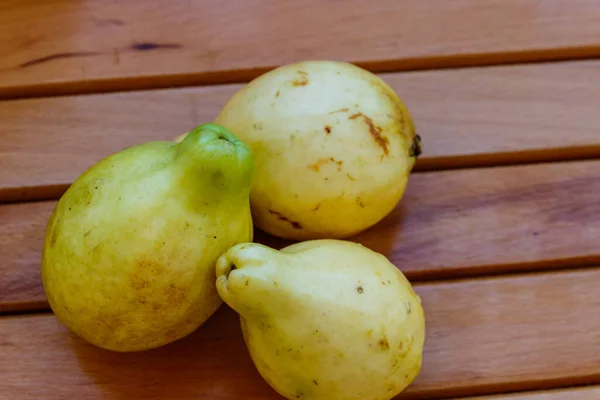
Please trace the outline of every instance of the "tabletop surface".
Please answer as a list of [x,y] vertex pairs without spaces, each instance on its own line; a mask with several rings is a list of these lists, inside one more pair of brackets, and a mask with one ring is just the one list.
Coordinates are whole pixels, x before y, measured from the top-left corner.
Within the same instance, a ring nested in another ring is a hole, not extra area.
[[[236,314],[225,305],[192,335],[167,346],[143,353],[123,354],[101,350],[78,339],[57,322],[49,309],[40,280],[40,260],[45,224],[57,200],[78,175],[98,160],[133,144],[151,140],[169,140],[199,124],[212,120],[228,98],[249,80],[277,66],[307,59],[347,60],[381,75],[407,104],[425,146],[401,203],[379,225],[350,239],[383,253],[407,275],[422,298],[428,324],[422,372],[399,399],[575,400],[600,399],[600,183],[600,60],[600,3],[596,0],[349,0],[345,1],[193,0],[129,2],[90,0],[41,2],[11,0],[0,2],[0,399],[250,399],[280,399],[256,371],[246,351]],[[257,241],[279,248],[288,243],[257,231]]]

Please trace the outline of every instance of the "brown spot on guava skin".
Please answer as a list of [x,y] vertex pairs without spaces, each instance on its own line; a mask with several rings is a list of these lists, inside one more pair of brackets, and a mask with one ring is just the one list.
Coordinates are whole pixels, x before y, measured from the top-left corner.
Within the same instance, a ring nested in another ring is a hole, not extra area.
[[142,290],[150,286],[150,282],[144,277],[148,275],[158,276],[164,273],[165,267],[160,263],[148,260],[143,259],[136,261],[136,268],[132,273],[130,277],[130,283],[132,287],[136,290]]
[[186,294],[186,290],[171,283],[165,290],[166,304],[172,307],[177,307],[181,305],[185,300],[187,296]]
[[316,162],[308,166],[308,168],[309,168],[316,172],[319,172],[321,166],[330,162],[337,164],[337,170],[341,172],[341,167],[344,161],[338,160],[332,157],[330,157],[326,159],[325,158],[317,160]]
[[50,240],[49,247],[52,248],[56,245],[57,240],[59,231],[59,229],[57,225],[54,225],[52,229],[51,237]]
[[329,114],[333,114],[341,112],[348,112],[349,110],[349,108],[343,108],[329,112]]
[[150,283],[145,279],[139,276],[139,274],[135,273],[131,275],[131,286],[136,290],[141,290],[146,288],[150,286]]
[[389,350],[390,346],[388,341],[387,338],[382,338],[384,339],[380,339],[377,343],[380,348],[385,351]]
[[309,168],[315,171],[315,172],[319,172],[320,168],[318,164],[316,163],[312,164],[307,167]]
[[341,167],[343,163],[343,161],[334,159],[333,157],[330,157],[330,161],[338,165],[337,166],[338,171],[341,171]]
[[312,210],[312,211],[316,211],[320,208],[321,204],[320,203],[316,205]]
[[329,135],[331,132],[332,131],[332,127],[329,125],[325,125],[324,129],[327,135]]
[[406,310],[407,314],[409,314],[409,316],[412,312],[412,305],[410,301],[405,301],[404,304],[404,306]]
[[382,148],[385,155],[389,155],[389,148],[388,150],[389,141],[387,137],[381,135],[382,129],[381,127],[375,125],[372,119],[364,114],[359,112],[352,115],[347,118],[353,120],[357,118],[362,117],[363,121],[369,127],[369,132],[373,138],[376,144]]
[[276,94],[275,92],[275,97],[279,97],[280,95],[280,90],[277,90]]
[[362,286],[358,286],[356,289],[356,291],[360,294],[361,294],[365,291],[364,290]]
[[277,216],[279,220],[287,222],[295,229],[303,229],[303,228],[300,223],[291,220],[282,214],[276,211],[268,209],[267,211],[271,214],[275,215]]
[[308,77],[308,73],[304,71],[298,70],[297,72],[300,76],[300,77],[291,81],[292,85],[297,87],[300,86],[304,86],[308,85],[309,82]]

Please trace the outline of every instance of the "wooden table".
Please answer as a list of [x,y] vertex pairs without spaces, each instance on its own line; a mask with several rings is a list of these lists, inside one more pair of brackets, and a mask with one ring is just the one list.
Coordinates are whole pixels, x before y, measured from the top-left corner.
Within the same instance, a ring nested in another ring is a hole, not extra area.
[[[592,59],[600,55],[600,2],[593,0],[356,0],[337,1],[205,0],[124,2],[103,0],[41,2],[6,0],[0,3],[0,394],[1,400],[54,399],[278,399],[256,372],[242,342],[236,315],[225,306],[194,334],[174,344],[146,353],[120,354],[100,350],[74,337],[51,315],[38,277],[44,226],[57,198],[84,169],[106,155],[138,142],[172,138],[198,124],[212,120],[227,98],[244,82],[278,65],[306,59],[348,60],[381,74],[407,103],[425,145],[403,201],[391,215],[374,228],[353,239],[387,255],[413,281],[427,312],[427,338],[422,372],[401,399],[435,399],[477,396],[499,400],[573,400],[600,399],[600,360],[600,242],[600,62]],[[275,245],[277,241],[262,234],[260,241]]]

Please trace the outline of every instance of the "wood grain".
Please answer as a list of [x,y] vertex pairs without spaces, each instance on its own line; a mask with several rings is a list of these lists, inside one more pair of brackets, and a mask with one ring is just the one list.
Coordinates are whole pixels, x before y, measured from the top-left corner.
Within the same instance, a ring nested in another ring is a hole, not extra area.
[[[386,255],[412,279],[445,278],[478,274],[600,264],[600,165],[600,161],[580,162],[422,173],[412,176],[405,196],[395,211],[373,228],[352,239]],[[38,308],[45,300],[39,277],[39,267],[45,224],[56,202],[11,203],[0,207],[0,253],[4,259],[0,266],[0,311],[14,311]],[[255,240],[276,247],[291,243],[276,239],[258,231]]]
[[[417,165],[418,170],[572,159],[600,156],[600,87],[588,83],[600,80],[600,61],[535,65],[420,72],[382,75],[407,103],[423,140],[424,152]],[[74,179],[88,167],[103,157],[139,142],[151,140],[169,140],[201,123],[212,121],[224,103],[240,85],[227,85],[192,89],[165,90],[0,102],[0,201],[12,201],[57,198]]]
[[[427,336],[421,374],[401,399],[435,399],[482,394],[504,390],[547,389],[566,384],[600,382],[600,353],[591,349],[600,349],[600,321],[590,317],[600,308],[600,270],[591,270],[419,285],[415,285],[427,314]],[[0,340],[3,356],[0,360],[0,393],[11,399],[120,399],[189,399],[193,398],[262,400],[279,399],[260,377],[249,359],[241,336],[237,316],[224,305],[208,322],[195,333],[180,341],[156,350],[134,354],[122,354],[104,351],[88,344],[73,336],[50,315],[0,317]]]
[[31,0],[7,0],[0,4],[0,96],[25,96],[172,86],[249,79],[272,67],[304,59],[331,59],[353,61],[377,71],[571,58],[594,57],[600,55],[600,7],[596,0],[459,0],[381,0],[376,7],[366,0],[332,1],[306,0],[290,2],[271,0],[179,0],[170,2],[168,7],[158,0],[135,3],[114,0],[60,1],[44,4]]
[[0,206],[0,312],[7,311],[42,309],[48,307],[46,298],[41,284],[40,271],[40,264],[43,239],[47,220],[51,211],[49,203],[22,203],[9,206]]
[[600,398],[600,386],[590,386],[588,387],[584,387],[572,389],[555,390],[524,393],[520,393],[501,395],[481,396],[458,399],[455,400],[595,400]]

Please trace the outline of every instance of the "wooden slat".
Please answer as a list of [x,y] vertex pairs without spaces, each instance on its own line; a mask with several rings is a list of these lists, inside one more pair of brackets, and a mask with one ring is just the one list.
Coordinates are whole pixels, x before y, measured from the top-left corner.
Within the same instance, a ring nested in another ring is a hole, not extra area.
[[570,389],[543,391],[527,393],[519,393],[502,395],[482,396],[457,399],[455,400],[595,400],[600,399],[600,386],[589,386],[580,388]]
[[108,155],[136,143],[152,140],[171,140],[200,123],[211,122],[235,88],[219,86],[194,90],[158,91],[11,101],[0,102],[0,168],[0,201],[15,201],[45,198],[57,198],[75,178],[91,165]]
[[[546,389],[572,383],[590,383],[600,381],[600,353],[592,350],[600,348],[600,320],[593,318],[600,306],[600,269],[583,271],[416,285],[427,315],[427,334],[422,372],[401,399],[435,399],[482,394],[504,390]],[[51,315],[0,317],[0,343],[3,355],[0,359],[0,392],[8,399],[89,399],[103,397],[146,400],[167,398],[171,400],[197,398],[262,400],[279,398],[258,375],[249,358],[243,343],[236,315],[224,305],[206,324],[188,338],[156,350],[134,354],[122,354],[104,351],[83,342],[67,332]]]
[[[506,271],[586,265],[600,262],[600,161],[580,162],[422,173],[412,176],[405,196],[394,212],[375,227],[352,239],[360,242],[386,255],[410,277],[417,279],[458,276]],[[19,203],[0,206],[0,254],[4,257],[0,267],[0,311],[20,310],[39,307],[45,301],[39,278],[39,263],[45,224],[54,206],[54,202]],[[258,232],[255,240],[277,247],[290,243],[274,239]]]
[[[600,156],[600,87],[588,83],[600,80],[600,61],[453,70],[383,75],[408,104],[424,142],[424,152],[416,168],[422,170],[439,168],[567,159]],[[0,201],[55,198],[87,167],[101,158],[140,141],[171,139],[198,124],[213,120],[220,108],[239,86],[232,85],[189,89],[139,92],[0,102]]]
[[12,206],[0,206],[0,312],[7,311],[40,309],[48,307],[46,297],[43,290],[40,278],[40,263],[45,225],[51,211],[51,203],[23,203]]
[[374,70],[406,69],[596,56],[600,55],[600,7],[596,0],[487,0],[381,0],[375,5],[365,0],[333,1],[306,0],[290,2],[271,0],[172,0],[166,7],[163,1],[128,2],[100,0],[80,2],[65,0],[42,3],[37,1],[7,0],[0,5],[0,96],[15,96],[97,91],[248,79],[274,66],[303,59],[337,59],[357,62]]

